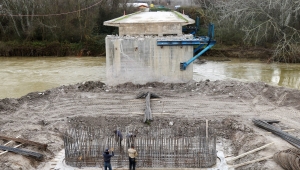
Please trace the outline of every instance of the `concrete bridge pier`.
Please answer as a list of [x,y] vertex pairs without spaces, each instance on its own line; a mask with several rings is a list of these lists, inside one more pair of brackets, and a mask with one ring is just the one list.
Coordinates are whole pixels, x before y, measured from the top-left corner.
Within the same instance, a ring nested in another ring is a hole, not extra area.
[[106,37],[106,56],[107,76],[106,84],[111,85],[115,85],[130,82],[137,84],[145,84],[149,82],[178,83],[185,83],[193,79],[193,68],[191,65],[187,70],[181,71],[180,68],[180,63],[187,61],[193,57],[193,45],[185,46],[157,46],[157,40],[161,38],[172,40],[193,39],[193,34],[183,35],[182,30],[182,26],[195,23],[195,21],[186,15],[174,11],[170,12],[139,12],[122,16],[118,18],[104,22],[104,25],[109,26],[119,27],[119,36],[110,35]]
[[[106,36],[106,68],[107,78],[106,83],[110,85],[115,85],[133,81],[134,84],[145,84],[148,82],[179,83],[184,83],[193,79],[193,69],[192,65],[184,71],[180,71],[180,63],[188,60],[193,57],[193,46],[157,46],[157,40],[161,37],[155,36],[125,36],[121,37],[117,36]],[[176,39],[180,39],[193,38],[190,34],[183,36],[170,36],[169,38],[173,40]]]

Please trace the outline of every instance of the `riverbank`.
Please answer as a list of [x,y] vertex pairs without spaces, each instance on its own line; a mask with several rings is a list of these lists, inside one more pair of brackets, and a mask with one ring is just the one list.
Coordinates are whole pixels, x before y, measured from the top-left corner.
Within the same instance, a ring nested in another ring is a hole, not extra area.
[[[101,56],[105,57],[105,44],[104,40],[98,40],[98,42],[86,43],[67,43],[51,42],[53,43],[40,42],[24,43],[10,42],[2,44],[0,42],[0,57],[12,57],[16,56],[23,57],[51,57],[55,56],[60,57],[75,56],[79,57],[88,56]],[[220,59],[225,58],[239,58],[260,59],[263,61],[271,62],[270,58],[272,57],[272,50],[270,49],[253,47],[249,48],[224,46],[221,48],[213,48],[204,54],[203,56],[208,56],[219,57]]]
[[57,57],[76,56],[80,57],[85,56],[105,56],[105,35],[96,36],[88,39],[82,42],[74,43],[54,41],[53,42],[49,41],[23,41],[25,42],[20,41],[16,41],[0,42],[0,56],[5,57],[12,57],[16,56],[23,57],[51,57],[55,56]]
[[[51,42],[38,41],[36,42],[22,42],[14,41],[4,42],[0,42],[0,57],[12,57],[16,56],[23,57],[66,57],[71,56],[84,57],[82,56],[104,57],[106,52],[105,49],[105,35],[101,35],[87,40],[83,42],[75,43],[61,43],[57,41]],[[211,56],[221,58],[219,59],[225,61],[229,58],[238,58],[255,59],[259,59],[267,63],[277,62],[288,63],[299,63],[300,61],[296,56],[284,57],[276,58],[275,59],[273,55],[274,51],[272,47],[268,48],[253,46],[228,46],[223,44],[217,45],[202,55],[205,56]]]
[[219,62],[220,61],[228,61],[228,58],[237,58],[254,59],[258,59],[267,63],[273,62],[272,56],[272,52],[274,52],[270,49],[264,48],[250,47],[252,48],[246,47],[247,48],[241,47],[223,47],[219,48],[213,49],[205,53],[203,56],[214,57],[220,58]]
[[[32,158],[11,153],[3,154],[0,163],[0,168],[5,170],[22,168],[27,169],[49,169],[49,163],[63,148],[63,138],[62,134],[72,124],[78,124],[103,128],[110,124],[110,126],[127,126],[131,125],[146,126],[142,122],[145,104],[144,100],[134,99],[141,92],[150,91],[162,97],[152,101],[151,107],[154,118],[153,124],[160,123],[166,125],[171,121],[177,126],[193,126],[194,122],[208,120],[212,124],[217,125],[217,141],[222,147],[224,154],[228,157],[237,155],[271,142],[276,142],[273,146],[262,151],[251,154],[235,162],[235,164],[274,154],[275,152],[292,147],[289,143],[253,125],[250,119],[276,119],[281,121],[277,126],[282,129],[296,129],[289,133],[295,136],[299,136],[300,109],[299,102],[300,94],[299,90],[271,86],[261,82],[246,83],[237,81],[204,81],[179,84],[149,83],[145,85],[135,85],[131,83],[122,84],[115,87],[110,87],[101,82],[91,81],[72,85],[59,87],[40,92],[32,92],[18,99],[8,98],[0,100],[0,124],[1,134],[13,137],[20,135],[26,139],[42,143],[48,144],[48,149],[43,151],[31,146],[24,146],[23,148],[44,154],[46,158],[42,161],[38,161]],[[271,158],[265,161],[245,166],[237,169],[259,169],[282,170]],[[0,140],[0,145],[6,142]]]

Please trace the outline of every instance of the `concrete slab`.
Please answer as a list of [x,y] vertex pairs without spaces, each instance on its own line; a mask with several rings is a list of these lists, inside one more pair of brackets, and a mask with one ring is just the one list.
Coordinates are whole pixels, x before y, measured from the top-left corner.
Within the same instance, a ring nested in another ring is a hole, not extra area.
[[112,26],[119,27],[119,36],[130,35],[156,35],[160,36],[167,35],[182,35],[182,26],[192,24],[196,22],[187,16],[178,12],[174,11],[172,12],[139,12],[128,15],[123,16],[115,19],[103,22],[107,26]]
[[170,11],[166,12],[139,12],[127,15],[122,16],[111,20],[107,21],[104,22],[104,25],[111,26],[119,26],[123,24],[135,24],[146,23],[150,24],[157,23],[164,23],[162,24],[171,23],[181,23],[181,25],[186,25],[195,23],[195,20],[194,20],[190,18],[186,15],[180,13],[176,11],[168,12]]

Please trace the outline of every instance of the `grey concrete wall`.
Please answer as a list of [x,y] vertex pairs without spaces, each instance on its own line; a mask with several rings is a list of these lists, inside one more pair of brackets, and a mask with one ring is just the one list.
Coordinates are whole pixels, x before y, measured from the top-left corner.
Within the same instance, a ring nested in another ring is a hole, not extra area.
[[156,35],[160,36],[173,34],[178,35],[182,35],[182,27],[181,23],[163,23],[165,24],[157,23],[143,23],[139,24],[128,24],[124,25],[120,24],[119,30],[119,34],[120,36],[129,35]]
[[[193,57],[193,46],[165,46],[163,47],[157,46],[157,39],[160,37],[154,36],[136,37],[126,36],[122,37],[110,35],[106,37],[106,73],[107,77],[106,84],[111,85],[115,85],[130,82],[137,84],[145,84],[148,82],[180,83],[188,82],[193,79],[193,66],[191,63],[184,72],[180,70],[180,63],[187,61]],[[192,38],[191,35],[185,35],[181,36],[173,36],[168,38],[173,39]]]

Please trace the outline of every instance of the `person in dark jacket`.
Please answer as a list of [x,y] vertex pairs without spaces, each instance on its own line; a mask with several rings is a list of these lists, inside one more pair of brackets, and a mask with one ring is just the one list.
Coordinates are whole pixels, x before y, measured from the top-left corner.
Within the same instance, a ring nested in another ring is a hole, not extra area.
[[126,141],[128,146],[130,146],[135,143],[136,133],[128,133],[126,136]]
[[121,146],[121,143],[123,139],[123,135],[122,134],[119,130],[116,130],[114,131],[116,143],[120,144],[118,145]]
[[115,149],[111,148],[112,154],[109,154],[109,149],[105,149],[104,154],[103,152],[104,164],[104,169],[107,170],[107,168],[110,170],[112,170],[111,163],[110,164],[111,157],[115,156],[114,155],[114,154],[113,150]]

